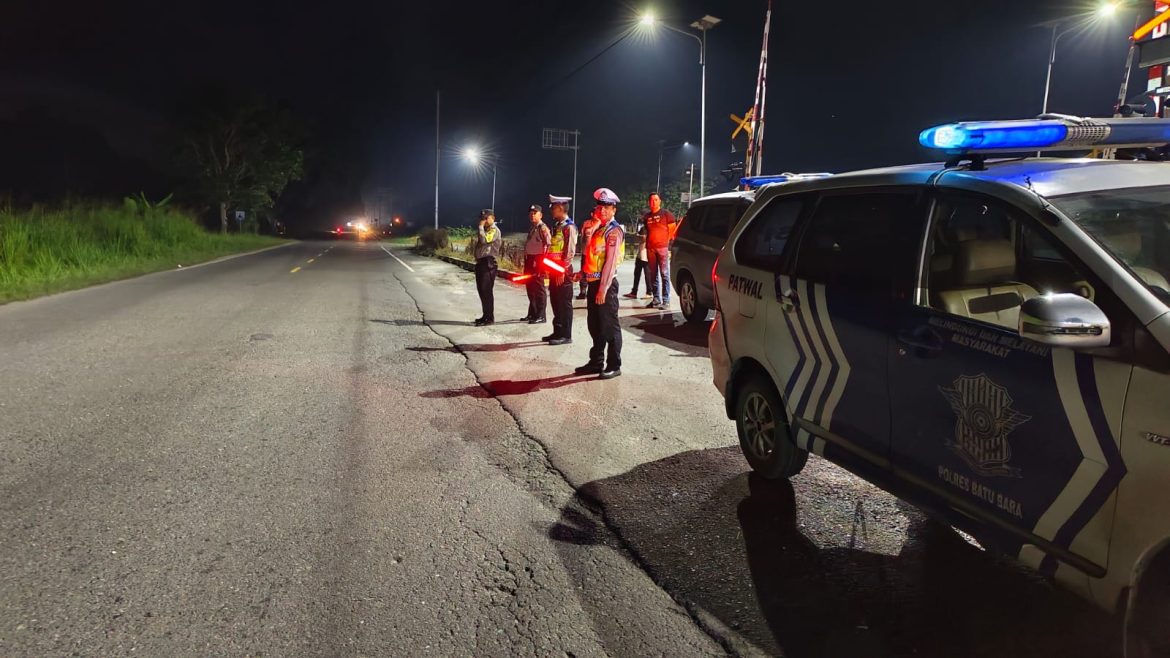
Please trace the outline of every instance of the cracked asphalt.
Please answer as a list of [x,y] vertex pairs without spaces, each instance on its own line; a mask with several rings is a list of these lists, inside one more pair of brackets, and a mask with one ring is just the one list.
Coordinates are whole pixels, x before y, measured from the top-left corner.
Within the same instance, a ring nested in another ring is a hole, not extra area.
[[[710,378],[705,329],[623,299],[624,376],[608,383],[571,375],[584,360],[589,341],[579,309],[573,346],[549,347],[538,340],[550,327],[505,321],[485,330],[469,326],[479,307],[470,275],[454,266],[373,243],[299,243],[253,255],[0,307],[0,656],[260,656],[689,656],[722,655],[855,656],[1116,656],[1117,623],[1005,560],[984,554],[887,494],[816,458],[790,483],[767,483],[750,476]],[[521,288],[497,284],[497,320],[521,316],[527,304]]]

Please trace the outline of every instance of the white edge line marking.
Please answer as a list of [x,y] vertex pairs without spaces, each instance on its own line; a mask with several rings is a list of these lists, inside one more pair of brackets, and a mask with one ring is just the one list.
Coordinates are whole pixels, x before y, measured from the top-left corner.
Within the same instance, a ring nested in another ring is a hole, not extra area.
[[403,261],[386,248],[384,245],[380,245],[383,251],[384,251],[398,262],[405,267],[411,272],[415,272],[415,270],[409,265]]

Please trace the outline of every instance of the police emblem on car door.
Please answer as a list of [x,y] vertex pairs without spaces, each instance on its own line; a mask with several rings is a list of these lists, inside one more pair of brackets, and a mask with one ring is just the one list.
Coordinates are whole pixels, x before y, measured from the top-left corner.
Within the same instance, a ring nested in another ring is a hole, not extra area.
[[[1061,293],[1081,289],[1087,276],[1085,267],[1068,258],[1014,208],[956,193],[937,203],[924,260],[918,298],[900,306],[890,361],[893,464],[921,479],[927,491],[984,525],[980,541],[1016,555],[1051,576],[1061,559],[1103,567],[1107,561],[1113,509],[1109,502],[1125,472],[1117,440],[1131,365],[1063,347],[1053,347],[1021,337],[1019,318],[1023,304],[1043,291]],[[1025,559],[1023,547],[1045,545],[1048,555],[1032,550]]]
[[965,461],[975,473],[986,476],[1021,477],[1020,469],[1010,465],[1013,450],[1007,436],[1018,426],[1028,421],[1032,418],[1012,408],[1013,400],[1005,387],[995,384],[984,373],[976,376],[961,376],[954,381],[951,387],[938,387],[955,412],[956,418],[954,441],[948,446]]

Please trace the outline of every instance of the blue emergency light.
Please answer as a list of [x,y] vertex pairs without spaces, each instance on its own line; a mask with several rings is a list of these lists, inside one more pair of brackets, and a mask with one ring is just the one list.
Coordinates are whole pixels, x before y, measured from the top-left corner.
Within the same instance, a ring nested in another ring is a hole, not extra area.
[[821,172],[823,173],[788,173],[773,175],[767,175],[744,177],[740,179],[740,185],[741,189],[757,189],[765,185],[777,183],[783,183],[823,178],[831,176],[833,174]]
[[1004,153],[1030,151],[1088,150],[1097,147],[1126,147],[1131,148],[1161,146],[1170,143],[1170,120],[1155,118],[1120,118],[1098,119],[1049,114],[1034,120],[964,122],[933,127],[920,133],[919,140],[923,146],[942,150],[951,154],[978,153]]

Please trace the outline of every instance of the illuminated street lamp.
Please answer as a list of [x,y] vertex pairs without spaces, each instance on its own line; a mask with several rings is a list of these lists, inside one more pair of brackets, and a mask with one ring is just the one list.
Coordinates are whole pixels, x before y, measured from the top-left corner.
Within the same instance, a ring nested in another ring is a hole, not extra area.
[[1059,39],[1070,32],[1085,28],[1098,20],[1107,20],[1113,17],[1123,6],[1123,1],[1113,1],[1101,5],[1096,11],[1041,23],[1039,26],[1051,28],[1052,36],[1047,71],[1042,109],[1042,114],[1047,114],[1050,92],[1052,75],[1056,54],[1056,50]]
[[701,38],[693,33],[675,27],[657,20],[653,13],[647,12],[640,17],[639,22],[642,26],[649,28],[658,25],[677,33],[696,39],[700,47],[701,87],[701,136],[699,165],[700,171],[700,196],[704,195],[705,174],[706,78],[706,40],[708,30],[722,21],[714,16],[706,15],[690,24],[690,28],[701,33]]
[[480,152],[478,148],[474,146],[464,148],[463,153],[464,159],[474,167],[479,167],[484,160],[491,160],[483,164],[490,164],[492,171],[492,196],[491,209],[495,211],[496,193],[496,178],[498,159],[494,157],[487,157]]

